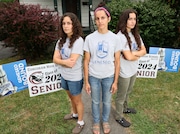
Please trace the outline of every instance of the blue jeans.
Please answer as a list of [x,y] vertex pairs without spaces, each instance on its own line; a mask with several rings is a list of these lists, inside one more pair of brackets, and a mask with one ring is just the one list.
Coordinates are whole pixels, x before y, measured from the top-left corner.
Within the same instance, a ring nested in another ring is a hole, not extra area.
[[112,84],[114,80],[114,76],[101,79],[93,77],[94,76],[89,76],[89,81],[91,88],[92,105],[92,114],[94,122],[95,123],[100,123],[100,108],[101,94],[102,92],[102,122],[108,122],[111,109],[111,97],[112,95],[110,91],[111,89]]

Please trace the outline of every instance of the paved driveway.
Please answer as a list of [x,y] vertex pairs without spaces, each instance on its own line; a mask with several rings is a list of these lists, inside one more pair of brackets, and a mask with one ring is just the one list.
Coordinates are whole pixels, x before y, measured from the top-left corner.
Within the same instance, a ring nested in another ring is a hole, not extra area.
[[17,54],[15,53],[17,52],[15,52],[13,47],[7,47],[3,46],[4,44],[4,43],[0,41],[0,60],[1,60],[5,58],[11,57]]
[[[91,96],[89,96],[86,92],[84,88],[83,87],[82,95],[82,99],[84,103],[84,120],[86,124],[85,124],[84,128],[81,133],[82,134],[92,134],[92,126],[93,122],[91,112]],[[112,108],[110,116],[109,122],[111,126],[111,133],[109,134],[127,134],[125,128],[118,124],[115,120],[113,115],[114,113],[114,109]],[[101,134],[103,134],[103,131],[101,126]],[[102,112],[102,109],[101,110]]]

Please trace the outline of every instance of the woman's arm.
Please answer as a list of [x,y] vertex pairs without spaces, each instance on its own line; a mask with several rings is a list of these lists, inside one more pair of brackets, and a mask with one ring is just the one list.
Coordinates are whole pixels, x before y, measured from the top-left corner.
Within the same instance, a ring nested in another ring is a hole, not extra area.
[[91,91],[89,82],[88,78],[89,70],[89,65],[90,57],[90,53],[85,51],[84,60],[84,76],[85,88],[86,92],[90,95]]
[[70,58],[63,60],[61,57],[59,50],[55,50],[54,53],[53,58],[53,62],[60,65],[71,68],[74,66],[77,60],[80,55],[78,54],[71,54]]
[[143,46],[145,45],[141,46],[141,49],[137,51],[133,51],[133,53],[132,51],[133,55],[140,57],[145,55],[147,53],[146,50],[145,46]]
[[129,50],[124,50],[126,51],[122,51],[122,53],[125,59],[131,61],[135,61],[139,59],[139,56],[134,55],[133,52],[132,52]]
[[117,85],[120,71],[120,51],[117,51],[115,54],[115,61],[114,62],[115,68],[114,81],[111,88],[111,93],[114,94],[117,90]]

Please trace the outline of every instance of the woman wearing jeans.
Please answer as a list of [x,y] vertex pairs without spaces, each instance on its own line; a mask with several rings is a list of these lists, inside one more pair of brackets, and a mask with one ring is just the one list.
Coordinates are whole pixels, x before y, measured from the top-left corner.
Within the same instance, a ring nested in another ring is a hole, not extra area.
[[[119,43],[120,41],[117,35],[108,30],[108,23],[110,22],[111,18],[110,13],[106,6],[105,7],[105,3],[101,2],[95,10],[94,13],[95,17],[95,21],[98,29],[94,32],[86,37],[84,47],[85,54],[84,61],[84,71],[85,87],[87,94],[91,94],[92,100],[92,114],[94,123],[92,129],[93,127],[93,133],[95,134],[99,134],[100,132],[100,101],[102,98],[102,124],[104,133],[106,134],[110,133],[110,126],[108,122],[111,108],[111,95],[116,92],[117,88],[119,70],[120,66],[120,47]],[[101,94],[102,92],[102,96],[100,96]]]

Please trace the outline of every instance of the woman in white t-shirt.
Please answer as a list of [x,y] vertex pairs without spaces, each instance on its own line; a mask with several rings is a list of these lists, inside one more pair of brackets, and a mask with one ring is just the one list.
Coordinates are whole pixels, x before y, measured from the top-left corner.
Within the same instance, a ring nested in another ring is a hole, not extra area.
[[131,9],[126,9],[128,10],[123,11],[121,15],[120,16],[119,21],[117,25],[116,32],[118,36],[119,36],[121,40],[120,45],[123,46],[123,51],[122,49],[120,60],[121,62],[120,67],[120,71],[118,83],[118,89],[116,98],[115,103],[116,107],[115,118],[118,123],[124,127],[129,127],[130,123],[123,117],[123,113],[136,113],[136,110],[128,107],[128,99],[129,95],[133,88],[134,83],[136,79],[136,75],[138,67],[138,59],[142,56],[146,54],[146,49],[142,40],[139,33],[138,28],[137,17],[137,13],[135,10]]
[[82,27],[76,15],[72,13],[66,13],[61,17],[60,24],[60,38],[56,44],[56,45],[53,58],[53,62],[61,66],[61,85],[63,89],[65,89],[71,101],[71,103],[73,112],[74,113],[65,115],[64,119],[67,120],[74,119],[78,119],[76,127],[72,130],[72,133],[80,133],[84,126],[83,115],[84,110],[83,103],[81,97],[81,93],[83,85],[83,74],[82,67],[83,67],[82,63],[83,49],[84,41],[82,37]]
[[[94,12],[96,25],[97,25],[97,30],[91,34],[86,37],[84,47],[85,54],[84,61],[84,71],[85,87],[87,94],[91,94],[92,102],[92,108],[93,124],[92,131],[93,129],[93,134],[99,134],[100,132],[100,116],[100,102],[102,98],[102,125],[104,133],[106,134],[110,133],[110,126],[109,122],[108,124],[111,107],[111,95],[116,92],[117,88],[118,77],[120,65],[119,66],[120,58],[120,45],[118,44],[120,41],[117,35],[108,30],[108,23],[110,22],[111,18],[110,13],[106,6],[105,7],[105,3],[100,3]],[[102,97],[101,95],[102,92]]]

